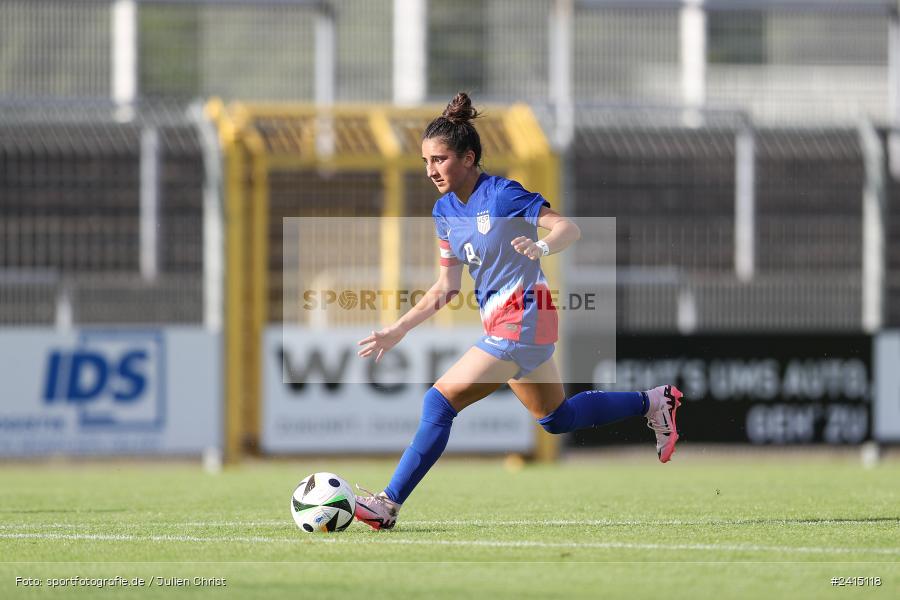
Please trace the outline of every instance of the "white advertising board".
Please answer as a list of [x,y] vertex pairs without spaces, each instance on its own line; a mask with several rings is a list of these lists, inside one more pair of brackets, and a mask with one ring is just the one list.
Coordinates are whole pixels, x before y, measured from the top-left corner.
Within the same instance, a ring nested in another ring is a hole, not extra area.
[[0,329],[0,456],[36,456],[53,454],[126,455],[199,453],[210,447],[222,447],[221,338],[200,328],[115,328],[86,328],[65,332],[49,329]]
[[875,440],[886,442],[900,442],[900,330],[893,330],[880,333],[875,338],[875,356],[874,363],[876,392],[873,418],[874,424],[873,431]]
[[[262,450],[269,453],[320,453],[324,454],[402,451],[411,441],[418,426],[424,394],[433,382],[483,335],[480,328],[444,329],[415,328],[377,364],[371,359],[357,358],[357,341],[370,334],[367,329],[330,329],[327,336],[301,328],[283,328],[276,326],[267,329],[264,333]],[[510,390],[497,392],[467,408],[455,419],[447,449],[451,452],[485,452],[528,451],[533,448],[535,422]]]

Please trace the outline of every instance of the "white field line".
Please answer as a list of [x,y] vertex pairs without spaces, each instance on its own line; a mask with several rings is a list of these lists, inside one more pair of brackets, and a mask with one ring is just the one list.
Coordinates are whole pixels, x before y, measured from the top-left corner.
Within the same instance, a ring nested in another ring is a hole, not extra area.
[[[861,526],[891,523],[900,524],[900,519],[869,520],[865,519],[825,519],[821,520],[805,519],[787,519],[683,520],[609,520],[603,519],[581,520],[473,520],[403,520],[400,525],[417,527],[440,526],[517,527],[528,527],[569,526],[576,527],[693,526],[739,526],[750,525],[793,526]],[[294,524],[288,519],[278,520],[244,521],[202,521],[180,522],[151,521],[140,523],[142,527],[152,526],[157,527],[282,527],[293,530]],[[94,523],[32,523],[30,524],[0,524],[0,530],[22,530],[33,529],[40,530],[93,528],[98,525]]]
[[650,527],[665,526],[738,526],[755,525],[812,526],[825,525],[829,526],[840,525],[856,526],[861,525],[875,525],[881,523],[892,523],[900,525],[900,519],[887,519],[883,521],[842,519],[826,520],[780,519],[688,520],[562,520],[443,520],[401,521],[400,525],[421,526],[456,526],[507,527],[530,526],[544,527],[549,526],[570,526],[619,527],[646,526]]
[[[229,521],[207,522],[179,522],[147,521],[134,524],[143,528],[153,527],[258,527],[281,526],[292,530],[297,526],[287,518],[283,520],[257,521]],[[0,530],[44,530],[48,531],[62,529],[94,529],[105,526],[103,523],[24,523],[22,524],[0,524]],[[121,524],[116,524],[109,527],[121,527]]]
[[234,536],[212,537],[169,535],[157,535],[141,536],[126,534],[74,534],[52,533],[0,533],[0,539],[39,539],[62,540],[109,541],[142,541],[175,542],[219,543],[224,542],[259,543],[287,542],[291,541],[257,536],[249,537]]
[[[434,546],[509,548],[595,549],[674,550],[732,552],[771,552],[815,554],[831,554],[854,553],[888,555],[900,555],[900,548],[797,547],[783,546],[767,546],[751,544],[664,544],[617,542],[551,542],[529,541],[465,540],[411,540],[383,537],[371,540],[372,544]],[[228,536],[214,537],[159,535],[142,536],[125,534],[73,534],[51,533],[0,533],[0,539],[29,539],[103,541],[167,542],[222,543],[306,543],[347,544],[360,545],[360,539],[344,539],[337,537],[318,537],[299,535],[293,538],[245,537]]]

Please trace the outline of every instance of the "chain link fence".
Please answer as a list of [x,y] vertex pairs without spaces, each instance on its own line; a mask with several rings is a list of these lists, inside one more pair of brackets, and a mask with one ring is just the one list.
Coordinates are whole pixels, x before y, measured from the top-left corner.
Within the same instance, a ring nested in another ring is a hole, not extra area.
[[[339,101],[388,101],[391,94],[392,0],[343,0],[331,3],[314,0],[253,0],[216,2],[209,0],[136,0],[136,96],[144,99],[188,102],[196,98],[216,96],[232,99],[281,100],[303,101],[315,99],[317,43],[322,44],[334,81],[333,98]],[[21,97],[111,98],[113,92],[115,41],[116,24],[112,13],[117,0],[0,0],[0,96]],[[319,26],[333,26],[332,39],[317,39]]]
[[54,324],[58,326],[115,323],[202,323],[204,315],[203,290],[203,190],[206,174],[197,130],[182,113],[149,112],[126,124],[102,117],[100,108],[54,107],[47,108],[4,106],[0,114],[0,325]]
[[[891,27],[897,27],[894,2],[703,2],[703,69],[699,78],[685,70],[685,4],[679,1],[533,0],[463,0],[451,3],[423,0],[427,97],[444,101],[460,88],[470,89],[477,101],[530,101],[550,132],[557,126],[553,25],[561,7],[570,6],[571,100],[576,111],[572,142],[564,147],[566,209],[576,216],[616,216],[620,275],[619,319],[623,330],[856,329],[862,328],[863,189],[869,179],[856,124],[863,117],[876,123],[890,122]],[[117,111],[110,101],[116,76],[114,0],[0,0],[0,148],[3,168],[0,174],[0,323],[194,322],[203,319],[203,185],[209,171],[195,126],[184,117],[184,108],[193,97],[221,96],[226,99],[304,101],[316,99],[323,68],[330,66],[335,101],[389,102],[393,95],[394,1],[390,0],[136,0],[136,102],[133,115]],[[377,214],[383,200],[369,193],[347,196],[331,172],[273,172],[271,183],[272,226],[296,209],[296,190],[303,190],[304,206],[315,213]],[[900,240],[897,181],[889,174],[885,181],[884,323],[900,324]],[[753,140],[750,182],[752,201],[752,278],[739,276],[739,135],[750,130]],[[429,215],[434,192],[423,177],[404,174],[406,215]],[[141,230],[143,166],[157,164],[156,233]],[[591,245],[582,242],[573,253],[574,274],[589,272]],[[705,108],[689,111],[681,108],[692,85],[701,89]],[[371,174],[341,173],[341,180],[369,190]],[[148,147],[159,149],[149,164]]]
[[[428,0],[411,0],[424,3],[424,99],[441,100],[464,88],[486,101],[543,103],[557,98],[560,69],[567,70],[572,102],[677,106],[693,98],[707,107],[746,111],[758,122],[791,126],[800,123],[853,123],[861,114],[882,122],[890,117],[890,31],[896,20],[896,5],[886,0],[799,2],[704,2],[702,16],[694,30],[685,25],[687,5],[683,1],[543,0],[462,0],[451,3]],[[395,60],[394,0],[126,0],[135,6],[136,96],[143,98],[187,101],[199,97],[219,96],[227,99],[308,101],[323,98],[347,102],[391,102]],[[110,98],[114,88],[117,21],[112,16],[118,0],[0,0],[0,96]],[[566,5],[571,8],[563,38],[553,33],[556,19]],[[693,44],[702,52],[699,66],[685,63]],[[557,49],[569,55],[570,67],[553,62]]]
[[819,3],[815,10],[791,8],[792,4],[760,3],[763,7],[754,11],[751,3],[742,3],[744,10],[731,10],[724,1],[709,6],[707,17],[707,102],[710,107],[741,107],[760,121],[789,125],[797,123],[847,121],[864,114],[881,121],[888,117],[889,72],[888,67],[889,31],[891,3]]
[[[707,114],[703,128],[679,123],[684,113],[582,108],[577,114],[577,125],[568,163],[568,191],[574,200],[576,216],[616,216],[620,330],[628,331],[663,330],[694,332],[749,330],[858,330],[862,329],[863,201],[865,166],[856,129],[759,129],[752,131],[754,153],[746,158],[753,167],[752,278],[740,277],[736,266],[738,247],[737,198],[739,162],[736,150],[738,136],[746,132],[747,121],[739,114]],[[573,252],[572,284],[589,276],[593,250],[583,241]],[[888,235],[890,256],[895,256],[897,243]]]

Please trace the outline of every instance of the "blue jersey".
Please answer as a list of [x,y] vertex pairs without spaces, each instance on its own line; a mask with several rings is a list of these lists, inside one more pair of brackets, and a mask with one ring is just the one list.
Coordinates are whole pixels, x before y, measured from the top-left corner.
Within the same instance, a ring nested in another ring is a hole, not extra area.
[[521,235],[537,241],[537,220],[542,206],[551,206],[540,194],[528,192],[517,182],[501,177],[482,173],[467,203],[462,203],[452,191],[437,200],[432,212],[440,248],[442,266],[466,263],[473,278],[483,326],[486,334],[526,344],[551,344],[557,341],[558,319],[548,286],[538,261],[533,261],[516,251],[510,241]]

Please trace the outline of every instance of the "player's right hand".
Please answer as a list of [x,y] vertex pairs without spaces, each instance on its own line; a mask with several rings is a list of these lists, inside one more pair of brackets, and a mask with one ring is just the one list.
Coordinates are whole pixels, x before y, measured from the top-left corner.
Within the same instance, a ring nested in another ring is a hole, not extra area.
[[375,363],[379,362],[384,353],[388,351],[401,341],[405,335],[405,331],[399,328],[394,328],[388,327],[376,332],[373,330],[370,335],[358,342],[358,346],[366,346],[358,352],[358,356],[363,359],[375,353]]

